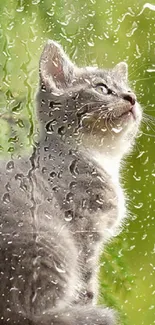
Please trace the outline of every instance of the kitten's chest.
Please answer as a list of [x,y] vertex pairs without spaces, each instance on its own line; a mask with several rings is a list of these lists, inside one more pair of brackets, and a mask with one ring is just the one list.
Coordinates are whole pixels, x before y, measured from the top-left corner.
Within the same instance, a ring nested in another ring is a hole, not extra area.
[[[51,189],[49,194],[55,197],[59,208],[61,209],[62,213],[60,217],[65,225],[73,233],[80,237],[88,238],[94,242],[99,241],[98,237],[108,237],[113,235],[114,230],[119,224],[125,212],[124,203],[124,196],[118,181],[110,176],[104,168],[100,168],[99,164],[94,163],[92,159],[87,160],[83,156],[71,151],[71,154],[65,155],[68,151],[66,147],[62,156],[55,155],[55,160],[50,161],[48,158],[44,160],[40,161],[40,168],[41,172],[45,171],[43,176]],[[61,158],[65,156],[65,160]]]

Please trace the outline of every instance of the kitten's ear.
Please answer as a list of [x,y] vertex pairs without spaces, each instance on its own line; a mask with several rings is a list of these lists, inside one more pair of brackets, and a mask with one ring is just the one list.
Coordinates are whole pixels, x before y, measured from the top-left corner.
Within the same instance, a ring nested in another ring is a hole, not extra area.
[[128,80],[128,67],[127,63],[123,62],[118,63],[114,68],[114,71],[121,79],[122,80],[125,82],[129,81]]
[[71,81],[73,77],[74,68],[75,66],[74,65],[67,56],[64,51],[62,47],[56,42],[52,40],[49,40],[45,46],[40,59],[40,75],[41,83],[47,88],[51,90],[56,90],[65,88]]

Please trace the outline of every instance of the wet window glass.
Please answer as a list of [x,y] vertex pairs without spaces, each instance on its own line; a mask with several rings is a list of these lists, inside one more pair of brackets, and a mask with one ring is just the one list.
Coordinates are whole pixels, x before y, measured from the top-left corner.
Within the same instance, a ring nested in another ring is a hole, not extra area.
[[[86,319],[90,318],[90,324],[116,324],[112,310],[116,310],[120,318],[120,324],[155,325],[155,225],[154,218],[155,156],[154,149],[155,127],[155,91],[155,61],[154,38],[155,4],[143,1],[92,0],[88,1],[55,0],[23,0],[13,1],[5,0],[0,3],[0,182],[0,303],[1,307],[0,318],[3,323],[28,325],[30,319],[34,325],[38,318],[38,324],[66,325],[66,318],[70,324],[82,325]],[[95,279],[98,273],[99,280],[98,289]],[[100,306],[94,308],[94,302]],[[102,306],[109,306],[109,311]]]

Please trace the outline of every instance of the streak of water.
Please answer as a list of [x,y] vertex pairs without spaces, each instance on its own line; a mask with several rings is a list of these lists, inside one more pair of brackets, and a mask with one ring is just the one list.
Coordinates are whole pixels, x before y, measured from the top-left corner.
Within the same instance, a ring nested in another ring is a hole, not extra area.
[[143,13],[145,9],[149,9],[153,11],[155,11],[155,5],[149,3],[145,3],[143,6],[142,10],[136,15],[139,16]]

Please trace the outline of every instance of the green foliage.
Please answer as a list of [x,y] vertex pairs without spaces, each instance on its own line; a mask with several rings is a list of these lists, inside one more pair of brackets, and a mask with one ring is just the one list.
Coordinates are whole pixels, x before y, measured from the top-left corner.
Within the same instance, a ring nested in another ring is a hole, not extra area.
[[109,245],[105,248],[100,260],[100,270],[99,275],[100,291],[98,303],[101,304],[106,303],[104,304],[108,306],[114,308],[117,310],[120,318],[121,324],[129,325],[128,317],[125,314],[120,304],[120,300],[117,296],[118,291],[121,298],[125,301],[129,295],[133,287],[134,283],[134,277],[129,269],[127,262],[124,257],[124,252],[128,247],[128,243],[123,241],[118,237],[113,243]]

